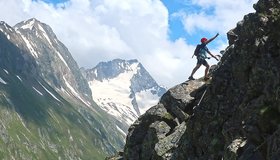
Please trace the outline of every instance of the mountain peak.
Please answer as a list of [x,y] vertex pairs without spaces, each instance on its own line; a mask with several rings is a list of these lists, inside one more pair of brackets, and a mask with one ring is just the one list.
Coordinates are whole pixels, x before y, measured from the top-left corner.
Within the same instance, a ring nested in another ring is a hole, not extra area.
[[32,30],[34,26],[38,26],[36,25],[41,24],[41,22],[34,18],[32,18],[26,21],[24,21],[19,23],[15,26],[16,30],[20,28],[21,29],[25,29],[23,30],[27,29]]
[[106,62],[102,62],[98,63],[96,67],[87,71],[87,78],[90,79],[96,79],[100,81],[102,81],[105,79],[111,79],[115,77],[116,77],[122,73],[127,72],[132,72],[130,71],[136,72],[140,69],[143,68],[140,62],[137,61],[139,60],[133,59],[131,60],[115,59],[114,60]]
[[31,19],[24,21],[23,21],[19,23],[14,26],[15,30],[21,30],[27,32],[31,32],[29,31],[36,33],[37,37],[40,34],[44,34],[49,33],[47,34],[54,36],[55,38],[54,33],[50,26],[46,24],[41,22],[38,20],[34,18],[31,18]]
[[22,43],[18,46],[23,50],[27,51],[33,58],[35,58],[39,68],[40,68],[41,74],[44,78],[48,79],[48,82],[52,85],[57,89],[63,89],[74,95],[77,99],[82,101],[87,105],[90,103],[86,102],[92,99],[87,95],[91,95],[91,92],[84,77],[80,75],[79,68],[77,64],[73,58],[71,54],[64,44],[59,41],[50,26],[34,18],[18,23],[14,28],[15,32],[11,38],[15,43]]

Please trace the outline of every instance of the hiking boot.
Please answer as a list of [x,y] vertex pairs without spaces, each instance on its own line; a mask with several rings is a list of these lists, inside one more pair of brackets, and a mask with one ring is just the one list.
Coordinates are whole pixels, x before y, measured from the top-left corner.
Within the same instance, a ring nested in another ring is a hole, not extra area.
[[196,80],[191,76],[187,79],[192,80]]

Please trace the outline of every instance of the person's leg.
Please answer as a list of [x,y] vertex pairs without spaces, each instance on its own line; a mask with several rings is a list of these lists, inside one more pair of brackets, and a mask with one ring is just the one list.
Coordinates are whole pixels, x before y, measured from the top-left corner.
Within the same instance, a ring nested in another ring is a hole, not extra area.
[[190,76],[192,79],[193,77],[193,76],[198,69],[200,68],[201,64],[197,64],[195,68],[193,70]]
[[209,69],[209,65],[207,65],[205,71],[205,76],[203,77],[207,77]]
[[210,67],[206,60],[205,61],[203,64],[206,68],[205,69],[205,73],[204,78],[207,79],[208,79],[208,72]]

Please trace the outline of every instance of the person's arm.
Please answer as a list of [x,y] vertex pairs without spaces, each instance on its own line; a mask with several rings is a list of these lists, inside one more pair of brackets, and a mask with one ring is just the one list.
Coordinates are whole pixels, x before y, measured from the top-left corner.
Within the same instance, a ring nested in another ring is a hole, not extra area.
[[217,57],[212,54],[208,49],[207,52],[207,53],[217,60],[218,61],[219,61]]
[[210,38],[206,43],[207,44],[214,40],[217,36],[218,38],[219,33],[217,33],[214,37]]

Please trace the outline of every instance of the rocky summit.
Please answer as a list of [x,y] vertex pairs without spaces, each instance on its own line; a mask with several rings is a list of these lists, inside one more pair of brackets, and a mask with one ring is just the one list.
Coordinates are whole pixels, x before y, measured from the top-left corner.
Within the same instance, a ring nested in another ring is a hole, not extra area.
[[128,133],[124,150],[116,156],[108,159],[143,160],[227,160],[264,160],[262,159],[274,160],[279,159],[280,155],[280,71],[280,0],[261,0],[254,5],[255,13],[251,13],[245,16],[243,20],[239,22],[235,28],[228,32],[229,46],[226,48],[223,56],[212,76],[212,80],[206,84],[198,80],[191,81],[175,86],[165,93],[158,104],[150,109],[135,122],[130,128]]

